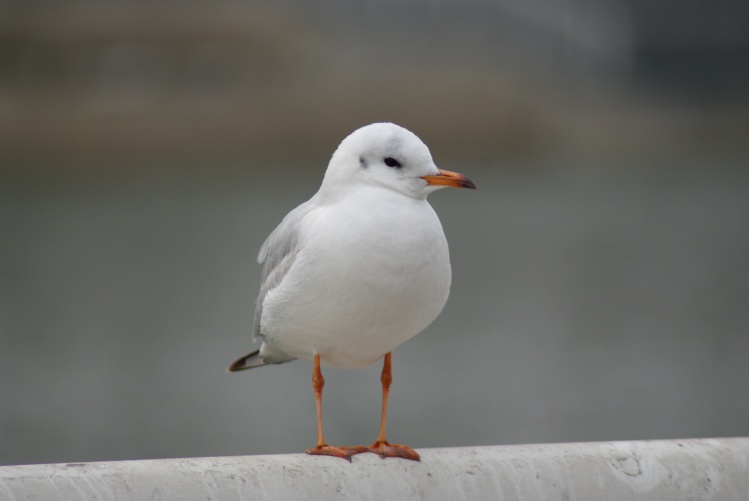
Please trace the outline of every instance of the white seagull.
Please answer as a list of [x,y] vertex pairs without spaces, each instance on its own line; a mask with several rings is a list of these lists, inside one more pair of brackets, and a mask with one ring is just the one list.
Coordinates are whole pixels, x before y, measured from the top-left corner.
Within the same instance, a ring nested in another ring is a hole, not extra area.
[[[317,445],[305,452],[315,455],[329,455],[350,460],[353,454],[370,451],[385,457],[399,457],[419,461],[419,454],[408,446],[387,443],[386,434],[388,394],[391,381],[391,351],[426,328],[442,310],[448,297],[451,281],[448,245],[439,219],[426,199],[431,192],[444,187],[476,188],[464,175],[436,168],[426,145],[412,132],[392,123],[375,123],[358,129],[344,139],[333,155],[319,190],[311,199],[290,212],[259,249],[258,262],[263,264],[260,290],[256,305],[254,336],[262,341],[260,348],[234,362],[228,369],[232,372],[301,359],[312,363],[317,423]],[[372,446],[334,447],[325,443],[322,421],[322,392],[324,380],[319,367],[363,368],[384,357],[382,384],[382,413],[379,434]]]

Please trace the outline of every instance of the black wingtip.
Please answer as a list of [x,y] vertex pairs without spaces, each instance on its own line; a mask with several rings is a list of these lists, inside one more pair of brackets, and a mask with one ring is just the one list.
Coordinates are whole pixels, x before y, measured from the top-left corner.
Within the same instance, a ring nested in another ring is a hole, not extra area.
[[[265,365],[267,364],[258,358],[259,353],[259,349],[242,357],[235,361],[228,367],[227,371],[231,373],[232,372],[237,372],[261,366]],[[258,363],[253,364],[247,362],[252,359],[256,358]]]

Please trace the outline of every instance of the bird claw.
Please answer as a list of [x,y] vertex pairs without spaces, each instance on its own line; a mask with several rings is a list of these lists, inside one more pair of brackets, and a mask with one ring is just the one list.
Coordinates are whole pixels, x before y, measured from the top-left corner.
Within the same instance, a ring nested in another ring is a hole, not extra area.
[[396,457],[416,461],[420,461],[420,455],[414,450],[408,446],[396,444],[390,444],[387,442],[376,442],[366,449],[369,451],[379,455],[381,458],[392,457]]
[[320,446],[313,447],[306,450],[306,453],[310,455],[323,455],[336,457],[348,460],[349,462],[353,461],[351,456],[361,453],[369,451],[368,447],[356,446],[346,447],[348,446],[339,447],[324,445],[318,445]]
[[413,449],[407,446],[398,444],[391,444],[387,442],[376,442],[369,447],[357,446],[346,446],[338,447],[326,445],[321,445],[307,449],[306,453],[310,455],[322,455],[336,457],[352,462],[352,456],[358,454],[365,452],[371,452],[377,454],[382,458],[395,457],[416,461],[420,461],[420,455]]

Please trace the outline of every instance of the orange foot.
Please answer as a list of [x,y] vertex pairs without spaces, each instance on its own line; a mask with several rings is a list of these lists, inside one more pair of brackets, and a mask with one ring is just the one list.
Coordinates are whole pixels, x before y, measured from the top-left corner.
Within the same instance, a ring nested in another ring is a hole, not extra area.
[[319,446],[313,447],[306,450],[306,453],[312,455],[323,455],[337,457],[348,460],[350,463],[352,460],[351,456],[357,454],[369,451],[367,447],[360,446],[342,447],[337,447],[326,445],[321,445]]
[[381,458],[392,457],[397,457],[416,461],[420,461],[420,457],[418,453],[408,446],[396,444],[390,444],[387,442],[374,442],[367,450],[374,453],[379,454]]

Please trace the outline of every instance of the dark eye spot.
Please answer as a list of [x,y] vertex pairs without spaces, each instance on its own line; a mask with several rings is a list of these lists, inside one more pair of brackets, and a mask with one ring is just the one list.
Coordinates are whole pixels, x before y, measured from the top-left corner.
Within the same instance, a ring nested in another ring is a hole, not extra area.
[[384,159],[384,163],[389,167],[396,168],[400,168],[402,167],[401,163],[397,160],[391,157],[388,157]]
[[359,159],[360,165],[362,168],[366,168],[367,166],[367,161],[364,157],[360,156]]

